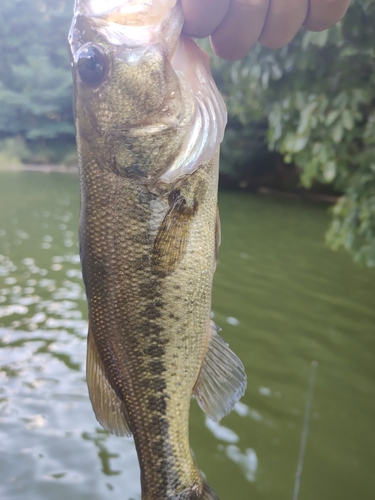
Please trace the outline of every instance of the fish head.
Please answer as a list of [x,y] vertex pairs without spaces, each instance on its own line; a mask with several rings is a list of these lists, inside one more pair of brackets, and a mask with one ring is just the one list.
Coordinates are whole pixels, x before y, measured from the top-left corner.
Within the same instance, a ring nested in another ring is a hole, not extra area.
[[107,131],[113,124],[131,127],[141,123],[145,124],[149,116],[159,109],[167,94],[170,90],[166,81],[166,66],[170,52],[176,48],[183,21],[181,12],[175,8],[176,0],[105,0],[76,0],[75,13],[69,37],[75,78],[76,94],[79,100],[78,107],[89,107],[91,116],[100,131]]
[[[147,184],[170,183],[191,173],[204,161],[212,157],[222,138],[226,119],[225,107],[211,77],[206,55],[187,37],[180,37],[183,23],[183,16],[179,0],[76,0],[74,16],[69,37],[75,92],[75,109],[77,137],[79,143],[95,154],[102,166],[120,175],[136,178]],[[198,101],[203,98],[203,108]]]

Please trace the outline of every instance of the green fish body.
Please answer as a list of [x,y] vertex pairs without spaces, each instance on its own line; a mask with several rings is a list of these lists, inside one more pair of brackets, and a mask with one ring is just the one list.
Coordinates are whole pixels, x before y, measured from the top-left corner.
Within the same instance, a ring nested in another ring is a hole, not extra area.
[[190,451],[188,431],[189,409],[192,393],[209,417],[217,421],[231,410],[245,390],[246,378],[241,362],[218,334],[218,329],[210,319],[212,282],[220,239],[217,197],[219,145],[225,126],[225,108],[211,77],[206,55],[188,38],[180,36],[183,20],[180,5],[174,0],[125,0],[119,1],[77,0],[70,38],[75,94],[75,111],[81,187],[80,252],[89,310],[87,377],[90,397],[96,417],[105,428],[119,435],[133,435],[140,465],[142,500],[217,499],[195,464]]

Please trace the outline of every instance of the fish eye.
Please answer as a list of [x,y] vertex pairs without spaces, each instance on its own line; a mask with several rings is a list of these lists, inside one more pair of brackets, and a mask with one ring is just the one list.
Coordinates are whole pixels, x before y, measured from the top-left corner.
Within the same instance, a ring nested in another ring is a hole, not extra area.
[[99,84],[106,72],[107,64],[107,58],[103,49],[96,45],[85,45],[77,55],[77,66],[79,74],[83,82],[90,84]]

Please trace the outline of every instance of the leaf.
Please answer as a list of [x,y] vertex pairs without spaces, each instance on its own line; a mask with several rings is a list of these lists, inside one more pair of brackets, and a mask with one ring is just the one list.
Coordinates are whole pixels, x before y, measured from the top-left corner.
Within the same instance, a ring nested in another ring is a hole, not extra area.
[[307,31],[304,35],[303,39],[302,40],[302,49],[305,50],[309,47],[310,44],[313,45],[320,47],[324,47],[328,40],[329,32],[330,31],[327,30],[320,32],[313,32]]
[[335,143],[339,143],[341,140],[343,136],[343,127],[341,121],[335,125],[335,126],[332,131],[332,138]]
[[354,122],[353,115],[348,109],[345,109],[342,115],[342,121],[344,128],[348,130],[352,130],[354,126]]
[[323,173],[324,179],[328,182],[332,182],[336,175],[336,163],[333,161],[329,161],[324,167]]
[[303,150],[306,145],[308,140],[308,136],[301,136],[290,133],[286,136],[284,143],[284,151],[290,153],[297,153]]
[[328,114],[325,122],[327,126],[328,126],[332,125],[334,121],[338,118],[339,114],[339,111],[337,110],[333,110],[328,113],[330,114]]
[[301,135],[307,132],[311,125],[311,117],[312,113],[316,110],[317,106],[317,102],[313,101],[303,108],[301,115],[300,122],[297,131],[298,134]]

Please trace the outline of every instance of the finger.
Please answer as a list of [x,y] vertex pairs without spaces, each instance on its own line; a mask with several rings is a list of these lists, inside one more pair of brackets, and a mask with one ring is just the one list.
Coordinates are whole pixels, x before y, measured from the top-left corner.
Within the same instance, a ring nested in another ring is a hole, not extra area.
[[332,26],[343,17],[350,4],[350,0],[310,0],[310,5],[308,14],[303,26],[312,31],[322,31]]
[[264,28],[258,40],[264,45],[270,48],[278,48],[284,46],[292,40],[305,21],[308,11],[308,0],[271,0]]
[[209,36],[222,21],[224,18],[229,8],[230,0],[182,0],[182,6],[185,18],[185,21],[183,29],[185,33],[191,36],[202,38]]
[[211,44],[216,54],[222,58],[232,60],[238,60],[245,56],[258,39],[262,31],[266,17],[269,0],[232,0],[227,14],[224,20],[218,27],[211,36]]

